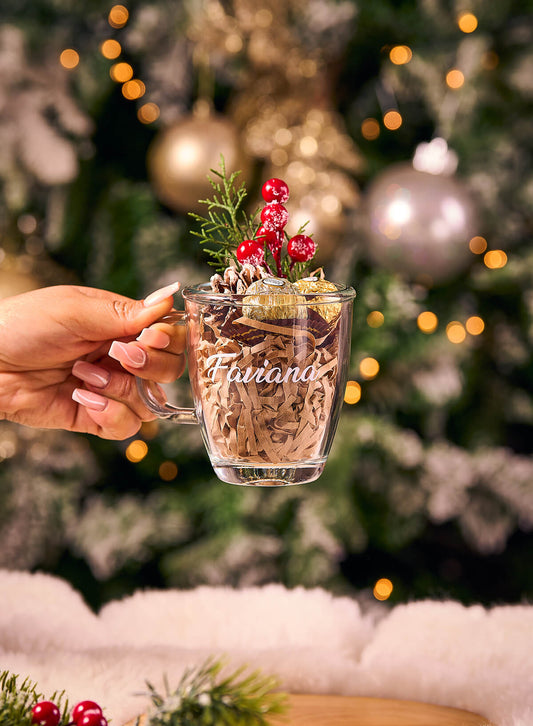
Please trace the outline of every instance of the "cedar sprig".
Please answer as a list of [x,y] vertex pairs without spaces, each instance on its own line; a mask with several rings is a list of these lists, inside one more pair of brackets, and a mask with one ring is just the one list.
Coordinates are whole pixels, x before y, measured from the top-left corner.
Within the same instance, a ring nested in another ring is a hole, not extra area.
[[68,720],[69,705],[64,692],[55,692],[50,698],[46,698],[37,690],[37,686],[28,677],[19,682],[19,676],[5,669],[0,674],[0,726],[31,726],[32,719],[31,710],[36,703],[43,700],[52,700],[58,707],[62,715],[61,722],[66,724]]
[[199,224],[200,231],[190,231],[193,236],[198,237],[201,245],[211,245],[205,248],[207,253],[214,259],[208,263],[217,268],[217,272],[223,272],[232,261],[236,261],[235,251],[241,242],[253,235],[253,220],[247,214],[243,208],[243,203],[247,195],[245,182],[238,184],[237,180],[241,172],[236,170],[228,178],[223,156],[221,156],[220,171],[211,168],[211,173],[217,178],[207,177],[214,191],[212,198],[198,201],[202,204],[207,205],[207,217],[190,211],[189,215]]
[[264,676],[258,670],[244,676],[245,667],[239,668],[223,679],[219,677],[224,665],[223,661],[210,658],[203,665],[185,671],[177,687],[171,690],[165,679],[165,695],[160,695],[151,684],[147,683],[153,707],[148,716],[148,726],[233,726],[266,726],[271,715],[283,713],[286,707],[286,695],[275,691],[278,683],[274,677]]

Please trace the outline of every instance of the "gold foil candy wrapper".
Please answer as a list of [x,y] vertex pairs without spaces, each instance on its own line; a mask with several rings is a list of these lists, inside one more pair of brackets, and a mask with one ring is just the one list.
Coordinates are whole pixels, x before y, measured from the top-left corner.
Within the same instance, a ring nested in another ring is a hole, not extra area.
[[[333,283],[325,280],[314,278],[305,278],[296,281],[294,285],[297,291],[303,294],[308,295],[316,293],[324,293],[337,292],[337,286]],[[314,310],[318,314],[328,323],[332,322],[341,312],[341,303],[333,303],[325,304],[327,297],[318,295],[317,297],[310,300],[306,299],[311,302],[316,301],[321,303],[316,305],[309,305],[310,309]]]
[[289,281],[278,278],[269,277],[252,283],[247,290],[247,294],[243,299],[243,316],[257,320],[271,320],[300,319],[308,317],[304,299]]

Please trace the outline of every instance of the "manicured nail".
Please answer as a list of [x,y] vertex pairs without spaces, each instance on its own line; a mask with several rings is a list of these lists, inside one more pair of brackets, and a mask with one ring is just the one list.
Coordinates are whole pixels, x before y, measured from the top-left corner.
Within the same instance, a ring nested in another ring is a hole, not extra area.
[[168,347],[170,343],[170,336],[166,333],[160,330],[153,328],[144,328],[136,340],[150,347],[161,349]]
[[164,287],[148,295],[144,300],[144,306],[148,307],[159,303],[163,301],[174,294],[179,290],[180,286],[180,282],[175,282]]
[[135,368],[140,368],[145,365],[147,358],[146,352],[138,346],[124,343],[115,340],[111,345],[108,354],[111,358]]
[[75,389],[72,394],[72,399],[76,402],[91,410],[98,411],[104,411],[108,404],[108,400],[98,394],[82,389]]
[[104,369],[100,367],[85,361],[76,361],[72,369],[73,375],[85,382],[97,388],[104,388],[109,384],[110,378],[110,373]]

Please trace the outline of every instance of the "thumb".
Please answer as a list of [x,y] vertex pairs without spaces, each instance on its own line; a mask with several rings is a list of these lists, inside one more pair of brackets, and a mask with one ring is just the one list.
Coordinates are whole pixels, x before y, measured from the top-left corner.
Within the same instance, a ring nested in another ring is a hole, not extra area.
[[138,334],[143,328],[152,324],[172,309],[173,305],[172,297],[179,289],[181,283],[177,282],[156,291],[142,300],[137,300],[103,290],[80,287],[74,288],[74,295],[77,299],[71,304],[66,306],[81,338],[97,341],[109,340]]

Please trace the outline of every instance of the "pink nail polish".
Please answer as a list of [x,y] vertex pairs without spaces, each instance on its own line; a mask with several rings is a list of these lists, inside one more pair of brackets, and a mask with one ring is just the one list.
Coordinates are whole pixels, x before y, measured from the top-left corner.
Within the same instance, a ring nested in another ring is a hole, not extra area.
[[179,290],[180,286],[180,282],[175,282],[164,287],[148,295],[144,300],[144,306],[147,307],[157,304],[163,301],[174,294]]
[[108,355],[121,363],[128,365],[135,368],[141,368],[146,363],[147,355],[145,351],[138,346],[117,341],[113,341],[109,350]]
[[160,330],[153,328],[145,328],[137,338],[136,340],[153,348],[162,349],[166,348],[170,343],[170,336],[166,333]]
[[102,412],[108,405],[108,400],[98,394],[82,389],[75,389],[72,394],[72,399],[76,402],[91,410]]
[[72,369],[73,375],[85,382],[97,388],[104,388],[109,384],[110,378],[110,373],[104,369],[100,367],[85,361],[76,361]]

